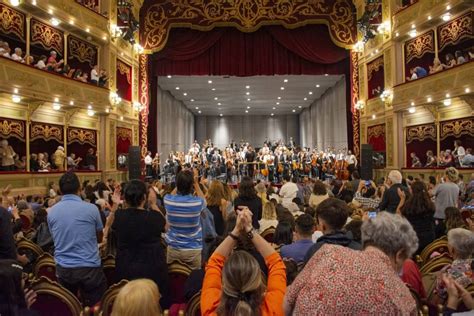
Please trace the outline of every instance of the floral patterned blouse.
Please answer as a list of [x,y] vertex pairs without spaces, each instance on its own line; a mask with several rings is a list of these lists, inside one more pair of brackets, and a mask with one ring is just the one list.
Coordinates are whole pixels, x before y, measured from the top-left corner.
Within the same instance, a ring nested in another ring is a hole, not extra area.
[[[443,273],[447,273],[462,286],[466,288],[467,287],[474,282],[474,273],[472,269],[473,259],[457,259],[450,264],[443,268],[440,272]],[[445,286],[440,277],[438,276],[435,290],[439,297],[445,299],[447,298],[447,294]]]
[[409,290],[394,270],[388,256],[374,247],[370,247],[363,251],[356,251],[342,246],[325,244],[312,258],[288,289],[285,297],[287,306],[294,311],[292,315],[416,315],[416,304]]

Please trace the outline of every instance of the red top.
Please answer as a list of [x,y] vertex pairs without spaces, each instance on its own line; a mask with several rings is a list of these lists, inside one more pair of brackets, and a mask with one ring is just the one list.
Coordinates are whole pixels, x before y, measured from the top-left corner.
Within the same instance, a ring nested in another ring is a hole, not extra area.
[[423,285],[422,280],[421,274],[416,263],[412,259],[407,259],[404,263],[402,271],[401,279],[407,284],[416,292],[417,292],[421,299],[426,299],[426,292]]
[[[267,287],[263,301],[260,307],[262,316],[269,315],[284,315],[283,306],[283,300],[286,289],[286,271],[285,266],[279,254],[275,252],[264,259],[268,268],[268,276]],[[220,254],[214,253],[209,260],[206,268],[206,272],[203,284],[201,296],[201,315],[217,315],[216,311],[219,304],[222,292],[222,271],[226,258]]]

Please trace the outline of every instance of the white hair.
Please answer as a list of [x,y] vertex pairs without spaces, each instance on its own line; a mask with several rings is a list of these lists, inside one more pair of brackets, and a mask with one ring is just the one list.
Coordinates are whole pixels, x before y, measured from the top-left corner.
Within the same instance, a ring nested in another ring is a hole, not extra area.
[[388,178],[392,183],[393,184],[398,184],[402,183],[402,174],[397,170],[393,170],[388,174]]
[[448,244],[453,247],[461,259],[466,259],[470,257],[474,252],[474,233],[469,230],[462,228],[455,228],[450,230],[449,230],[447,235],[448,239]]

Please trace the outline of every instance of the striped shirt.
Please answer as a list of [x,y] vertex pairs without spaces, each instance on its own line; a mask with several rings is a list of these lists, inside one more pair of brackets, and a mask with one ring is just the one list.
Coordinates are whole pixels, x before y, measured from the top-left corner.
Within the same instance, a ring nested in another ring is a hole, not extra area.
[[169,229],[166,234],[165,239],[168,245],[172,248],[180,250],[202,250],[202,232],[200,220],[200,216],[201,212],[206,206],[205,200],[199,197],[195,197],[191,195],[171,195],[169,194],[164,197],[164,203],[167,214],[166,215],[169,226]]

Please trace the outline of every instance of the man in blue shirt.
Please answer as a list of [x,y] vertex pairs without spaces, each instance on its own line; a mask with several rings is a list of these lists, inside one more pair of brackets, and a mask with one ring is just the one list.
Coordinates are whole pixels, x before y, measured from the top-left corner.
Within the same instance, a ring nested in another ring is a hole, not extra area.
[[[193,269],[201,269],[201,263],[202,239],[201,213],[206,206],[204,196],[199,186],[197,169],[194,173],[189,170],[182,170],[176,177],[176,183],[177,195],[169,194],[164,197],[164,203],[166,211],[166,218],[169,225],[169,229],[166,234],[165,239],[168,245],[167,254],[167,262],[170,263],[175,260],[179,260],[187,264]],[[193,186],[197,196],[193,196]]]
[[306,254],[311,246],[313,246],[312,237],[314,230],[314,220],[312,216],[308,214],[302,214],[297,218],[295,222],[296,226],[295,238],[295,242],[289,245],[286,245],[281,248],[280,253],[283,258],[292,259],[297,263],[303,262]]
[[55,250],[56,273],[59,282],[73,293],[81,292],[81,296],[84,300],[85,305],[92,306],[100,300],[106,289],[106,280],[102,268],[97,243],[101,241],[103,227],[98,209],[95,205],[82,201],[79,195],[80,189],[80,184],[78,176],[71,172],[63,174],[59,181],[60,190],[63,195],[61,200],[52,207],[47,217],[48,225],[54,242]]

